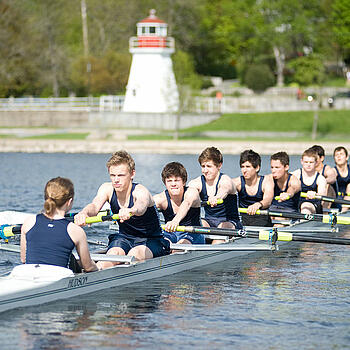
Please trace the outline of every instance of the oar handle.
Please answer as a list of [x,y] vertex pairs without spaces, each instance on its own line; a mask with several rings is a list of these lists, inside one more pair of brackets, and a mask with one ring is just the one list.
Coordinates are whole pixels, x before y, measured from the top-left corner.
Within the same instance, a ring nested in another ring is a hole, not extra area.
[[3,224],[5,225],[0,225],[0,238],[7,240],[7,238],[14,236],[16,234],[20,234],[21,232],[21,226],[23,225],[9,225]]
[[119,215],[117,214],[113,214],[115,215],[109,215],[101,216],[101,215],[89,217],[86,218],[85,223],[88,224],[97,223],[107,221],[114,221],[119,220]]
[[[208,201],[201,201],[201,206],[209,206],[210,204],[210,202]],[[216,203],[216,204],[220,205],[218,204],[223,204],[223,199],[218,199]]]
[[[349,200],[345,200],[341,198],[335,198],[327,196],[318,195],[316,194],[315,198],[327,202],[337,203],[339,204],[350,205],[350,201]],[[307,196],[307,193],[303,192],[301,192],[300,196],[304,198],[308,197]]]
[[[326,200],[327,201],[327,198],[323,196],[316,194],[315,196],[315,200],[316,199]],[[305,192],[301,192],[300,195],[300,197],[305,198],[307,198],[307,193]],[[328,201],[332,201],[330,200],[328,200]]]
[[[258,209],[255,214],[256,215],[269,215],[269,211],[268,210],[264,210]],[[239,208],[239,212],[245,214],[247,214],[248,210],[248,208]]]
[[[111,210],[109,209],[105,209],[107,210],[103,210],[99,212],[97,216],[104,216],[111,215]],[[65,218],[69,218],[73,217],[79,213],[80,212],[72,212],[74,213],[69,213],[65,214]]]
[[[281,199],[280,196],[275,196],[275,198],[274,196],[275,200],[280,200]],[[290,195],[288,195],[286,199],[288,199],[286,200],[290,199]]]

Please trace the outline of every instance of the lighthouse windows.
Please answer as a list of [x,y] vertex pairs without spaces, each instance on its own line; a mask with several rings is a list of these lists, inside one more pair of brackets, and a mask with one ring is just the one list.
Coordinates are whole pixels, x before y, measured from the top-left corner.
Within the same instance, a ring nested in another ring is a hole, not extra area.
[[156,32],[156,28],[154,27],[149,27],[149,30],[150,34],[155,34]]

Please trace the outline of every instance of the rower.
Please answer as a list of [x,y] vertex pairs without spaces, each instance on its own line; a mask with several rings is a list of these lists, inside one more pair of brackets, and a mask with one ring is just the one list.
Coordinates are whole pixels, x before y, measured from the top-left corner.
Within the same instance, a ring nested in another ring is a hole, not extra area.
[[176,162],[172,162],[165,165],[161,174],[162,180],[166,188],[163,192],[156,194],[153,198],[157,207],[162,213],[165,219],[164,234],[165,238],[169,239],[172,243],[187,244],[205,244],[205,239],[204,235],[179,232],[175,232],[178,226],[201,226],[200,211],[200,200],[198,191],[194,188],[186,186],[187,178],[187,172],[185,168],[181,163]]
[[[232,228],[241,229],[242,225],[238,210],[237,191],[230,177],[222,173],[221,170],[223,163],[223,157],[220,151],[214,147],[208,147],[202,151],[198,158],[199,163],[202,171],[202,175],[190,181],[188,186],[195,188],[198,192],[202,201],[208,202],[210,204],[204,207],[205,215],[202,221],[202,225],[206,227]],[[223,243],[223,239],[214,239],[211,243]],[[218,200],[223,200],[223,203],[218,204]]]
[[[336,181],[333,185],[333,187],[336,193],[336,198],[341,198],[346,200],[350,200],[350,167],[348,163],[349,156],[346,148],[342,146],[334,148],[333,157],[335,162],[335,166],[334,168],[337,174]],[[338,208],[344,211],[349,209],[338,204]]]
[[[313,150],[317,153],[318,157],[316,164],[316,171],[317,171],[326,178],[327,184],[327,195],[331,197],[336,197],[336,194],[332,185],[336,182],[336,179],[337,175],[336,170],[332,167],[326,164],[324,164],[325,156],[325,151],[323,147],[319,145],[315,145],[309,148]],[[329,202],[324,202],[324,208],[328,208],[328,210],[331,206],[331,203]]]
[[80,258],[80,263],[85,272],[95,271],[98,269],[95,263],[91,260],[86,235],[83,229],[65,218],[65,214],[72,208],[74,193],[74,187],[72,182],[68,178],[57,177],[48,181],[45,187],[45,196],[44,209],[43,213],[33,216],[28,217],[24,222],[21,229],[21,259],[22,263],[31,264],[42,264],[59,266],[67,268],[73,250],[75,247]]
[[[151,195],[147,188],[140,184],[132,182],[135,175],[135,164],[133,158],[125,151],[116,151],[107,162],[107,167],[111,182],[103,183],[98,190],[97,194],[91,203],[84,207],[82,211],[75,216],[75,222],[80,225],[84,225],[87,217],[96,215],[107,201],[110,205],[112,212],[119,215],[118,223],[119,225],[119,233],[109,235],[109,241],[107,254],[112,254],[133,256],[139,260],[143,260],[165,255],[170,253],[170,243],[164,237],[160,224],[158,213]],[[107,268],[116,265],[116,262],[98,262],[99,268]]]
[[280,211],[299,212],[299,202],[301,186],[300,180],[294,175],[289,172],[289,161],[290,163],[289,155],[285,152],[281,151],[274,154],[270,157],[271,171],[271,175],[273,179],[274,183],[274,197],[270,206],[270,210]]
[[317,172],[316,167],[318,156],[316,152],[312,149],[308,149],[303,152],[301,160],[302,168],[296,170],[292,173],[300,180],[301,184],[301,191],[307,193],[307,198],[301,198],[299,202],[299,207],[301,212],[305,214],[313,214],[315,213],[322,214],[323,212],[321,200],[315,198],[316,194],[325,196],[327,192],[327,182],[324,176]]
[[239,204],[240,208],[247,208],[247,213],[242,215],[242,221],[244,226],[273,226],[270,217],[265,215],[255,215],[257,210],[269,208],[273,198],[274,184],[271,176],[260,176],[259,173],[261,166],[261,159],[260,155],[252,150],[244,150],[240,156],[240,166],[242,175],[233,179],[234,184],[238,192]]

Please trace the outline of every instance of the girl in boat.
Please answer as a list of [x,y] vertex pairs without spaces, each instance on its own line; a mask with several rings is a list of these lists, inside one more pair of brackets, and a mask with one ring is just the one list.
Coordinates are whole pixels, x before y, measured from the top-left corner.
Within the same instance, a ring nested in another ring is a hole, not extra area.
[[82,228],[66,219],[65,214],[72,208],[74,193],[74,187],[72,182],[66,178],[58,177],[50,180],[45,187],[45,200],[43,213],[33,216],[28,217],[23,224],[21,230],[21,259],[22,263],[31,264],[42,264],[68,267],[73,249],[76,248],[80,259],[81,266],[85,272],[92,272],[98,269],[95,263],[91,260],[86,235]]

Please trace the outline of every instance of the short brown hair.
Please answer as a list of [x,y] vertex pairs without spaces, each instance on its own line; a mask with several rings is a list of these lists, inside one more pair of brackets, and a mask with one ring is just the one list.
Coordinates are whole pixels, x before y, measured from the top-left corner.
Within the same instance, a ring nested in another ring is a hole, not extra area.
[[240,158],[240,167],[241,167],[243,163],[247,162],[247,161],[251,163],[251,164],[255,169],[259,167],[257,166],[261,167],[261,158],[259,154],[254,151],[250,149],[251,150],[246,150],[241,153]]
[[184,184],[187,182],[187,172],[185,168],[181,163],[177,162],[171,162],[167,164],[166,164],[163,169],[161,175],[163,183],[165,184],[166,179],[172,176],[176,177],[180,177],[183,180]]
[[108,161],[107,164],[106,163],[108,169],[112,166],[116,166],[122,164],[126,164],[128,167],[131,174],[135,169],[135,163],[133,159],[129,153],[123,150],[121,150],[116,152],[115,152]]
[[318,158],[318,155],[316,151],[314,149],[310,148],[306,150],[305,150],[302,155],[302,159],[305,156],[309,157],[313,157],[315,160],[316,162]]
[[289,156],[286,152],[282,151],[280,152],[278,152],[272,155],[271,154],[270,160],[279,160],[283,166],[285,166],[289,165],[290,161]]
[[314,150],[320,158],[321,157],[323,157],[321,156],[325,157],[325,151],[323,147],[319,145],[313,145],[310,149]]
[[333,154],[333,158],[335,154],[335,153],[341,151],[342,149],[345,153],[347,157],[348,156],[348,152],[346,148],[342,146],[339,146],[335,148]]
[[44,211],[47,215],[51,216],[55,212],[56,208],[61,208],[69,199],[74,198],[74,187],[72,181],[67,178],[57,177],[48,181],[45,187],[44,194],[45,201],[44,204]]
[[205,149],[204,149],[200,155],[199,154],[198,160],[200,164],[201,166],[203,162],[212,160],[211,161],[217,166],[221,165],[223,162],[223,157],[221,152],[215,147],[209,147]]

